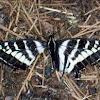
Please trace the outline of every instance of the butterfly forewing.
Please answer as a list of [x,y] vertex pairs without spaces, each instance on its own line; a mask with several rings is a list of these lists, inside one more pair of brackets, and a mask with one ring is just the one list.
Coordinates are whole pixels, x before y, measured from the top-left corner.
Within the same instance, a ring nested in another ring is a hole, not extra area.
[[37,55],[40,54],[45,50],[46,44],[45,42],[39,40],[27,39],[22,39],[13,41],[0,42],[0,60],[1,60],[12,67],[13,68],[17,68],[26,69],[26,67],[30,66],[34,61]]
[[59,50],[58,49],[59,59],[60,59],[59,62],[59,70],[61,71],[70,73],[72,71],[77,69],[78,70],[83,69],[88,63],[92,65],[93,65],[100,61],[100,41],[98,40],[90,39],[81,38],[77,39],[67,39],[60,41]]

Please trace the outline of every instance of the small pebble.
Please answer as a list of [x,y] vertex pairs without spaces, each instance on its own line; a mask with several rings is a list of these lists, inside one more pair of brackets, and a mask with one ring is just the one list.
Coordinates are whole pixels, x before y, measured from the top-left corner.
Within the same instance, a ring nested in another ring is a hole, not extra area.
[[24,97],[20,100],[32,100],[28,97]]
[[83,84],[84,83],[80,80],[77,80],[77,84],[80,88]]
[[73,3],[77,0],[69,0],[70,3]]
[[4,6],[3,8],[3,5],[0,4],[0,11],[3,10]]
[[32,95],[33,91],[30,89],[27,90],[27,95]]
[[7,15],[5,15],[3,19],[5,23],[9,23],[9,16]]
[[94,87],[90,88],[90,92],[91,94],[95,94],[97,90],[95,89],[97,88]]
[[48,79],[51,75],[51,67],[45,67],[45,74]]
[[51,16],[54,16],[56,13],[57,12],[52,12],[47,15]]
[[47,11],[43,8],[40,8],[39,11],[41,13],[43,13]]
[[81,76],[81,75],[76,68],[72,73],[72,75],[76,78],[80,78]]
[[14,100],[14,97],[12,96],[7,96],[6,95],[5,100]]

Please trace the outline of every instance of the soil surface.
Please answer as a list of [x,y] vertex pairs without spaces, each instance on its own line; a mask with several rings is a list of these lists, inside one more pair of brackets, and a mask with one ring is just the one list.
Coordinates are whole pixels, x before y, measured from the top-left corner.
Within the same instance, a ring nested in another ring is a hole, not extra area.
[[[46,41],[51,34],[53,34],[56,40],[68,38],[91,38],[100,39],[100,0],[1,0],[0,3],[0,40],[3,41],[7,41],[11,40],[28,38],[44,40]],[[37,61],[35,65],[30,66],[27,70],[20,70],[22,69],[15,70],[9,67],[1,62],[0,65],[0,100],[100,100],[100,63],[94,66],[93,67],[89,65],[82,71],[80,71],[81,75],[82,76],[78,79],[74,78],[72,74],[68,75],[67,74],[66,72],[62,79],[62,77],[60,77],[60,73],[55,71],[51,71],[51,65],[49,52],[46,50],[44,53],[39,56]],[[70,84],[69,88],[66,84]],[[30,70],[33,68],[32,72]]]

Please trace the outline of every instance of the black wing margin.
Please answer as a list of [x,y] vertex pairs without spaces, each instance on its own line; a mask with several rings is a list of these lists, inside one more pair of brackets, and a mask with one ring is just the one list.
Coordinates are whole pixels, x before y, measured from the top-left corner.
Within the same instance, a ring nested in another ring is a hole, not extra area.
[[100,40],[91,39],[79,38],[74,38],[72,39],[66,39],[58,42],[59,46],[58,55],[59,53],[59,70],[63,72],[67,72],[69,73],[73,72],[77,78],[77,75],[79,71],[80,70],[84,68],[88,64],[94,65],[100,61]]
[[40,54],[45,50],[46,44],[45,42],[39,40],[27,39],[22,39],[18,40],[10,41],[0,42],[0,60],[2,61],[13,68],[17,69],[15,68],[25,69],[31,65],[34,61],[37,55]]

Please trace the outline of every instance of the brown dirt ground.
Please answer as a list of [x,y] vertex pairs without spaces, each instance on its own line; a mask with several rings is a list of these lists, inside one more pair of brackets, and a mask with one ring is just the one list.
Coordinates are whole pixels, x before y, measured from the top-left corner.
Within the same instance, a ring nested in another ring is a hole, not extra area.
[[[83,37],[100,39],[100,1],[98,0],[0,0],[0,39],[1,41],[12,40],[22,38],[31,38],[35,39],[38,38],[42,40],[46,40],[50,34],[54,33],[55,38],[58,39],[68,38],[79,37]],[[1,63],[0,68],[0,100],[100,100],[100,64],[95,65],[92,69],[91,66],[87,66],[85,70],[81,72],[82,76],[78,82],[72,75],[66,75],[65,73],[65,80],[70,84],[70,88],[68,89],[67,87],[61,79],[59,79],[59,73],[53,72],[52,71],[52,75],[48,78],[44,75],[44,68],[50,66],[51,66],[48,52],[46,50],[45,53],[41,55],[36,63],[34,70],[29,74],[30,70],[32,66],[28,69],[24,71],[22,70],[17,70],[15,71],[7,66],[7,65]],[[30,75],[30,77],[27,76]]]

